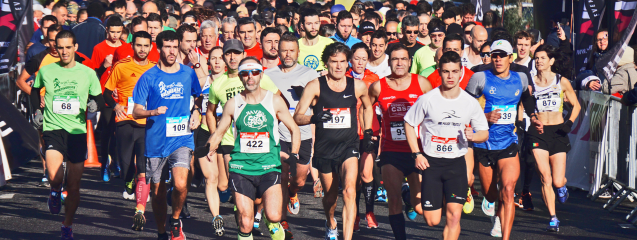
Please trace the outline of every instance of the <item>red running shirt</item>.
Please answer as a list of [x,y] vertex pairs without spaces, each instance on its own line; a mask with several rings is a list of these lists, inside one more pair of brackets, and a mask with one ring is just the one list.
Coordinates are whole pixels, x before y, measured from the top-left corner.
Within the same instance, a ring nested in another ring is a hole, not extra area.
[[396,91],[389,86],[386,78],[380,79],[381,91],[378,98],[378,102],[382,112],[382,132],[381,151],[396,152],[412,152],[407,142],[405,133],[404,122],[404,116],[410,108],[416,101],[419,96],[423,94],[418,78],[418,74],[412,74],[410,87],[402,91]]

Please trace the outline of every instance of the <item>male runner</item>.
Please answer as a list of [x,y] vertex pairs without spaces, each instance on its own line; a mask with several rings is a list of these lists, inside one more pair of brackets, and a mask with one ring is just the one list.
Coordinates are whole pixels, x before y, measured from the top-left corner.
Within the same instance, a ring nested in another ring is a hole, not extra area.
[[491,125],[489,131],[489,138],[487,142],[474,144],[474,158],[480,162],[479,167],[480,178],[483,188],[483,194],[489,202],[501,201],[497,212],[497,216],[493,217],[494,226],[491,232],[491,236],[509,239],[515,214],[514,196],[514,190],[519,174],[520,169],[518,155],[517,137],[514,131],[518,103],[522,103],[527,114],[540,133],[542,133],[542,124],[535,115],[536,103],[528,87],[529,79],[525,73],[510,71],[512,50],[511,44],[505,40],[496,40],[491,47],[491,53],[493,69],[482,72],[474,73],[465,89],[468,93],[477,98],[484,96],[485,100],[485,106],[484,110],[488,121]]
[[434,18],[429,23],[427,27],[429,32],[431,43],[425,47],[420,48],[413,56],[411,72],[417,74],[421,72],[425,69],[435,64],[434,57],[437,49],[442,46],[443,40],[446,35],[446,28],[442,22],[438,19]]
[[208,158],[216,158],[216,151],[226,131],[230,129],[230,125],[234,121],[237,135],[228,165],[236,204],[239,229],[238,239],[253,239],[252,234],[255,198],[262,198],[265,206],[265,220],[271,235],[272,239],[281,240],[285,239],[283,228],[280,223],[282,211],[280,204],[282,200],[281,185],[281,166],[278,124],[279,119],[291,132],[292,139],[289,159],[298,158],[298,153],[300,146],[300,130],[289,113],[284,100],[279,96],[260,87],[260,82],[262,75],[262,66],[255,57],[248,57],[240,61],[239,74],[245,90],[236,96],[227,101],[218,127],[212,135],[209,141],[210,151]]
[[383,78],[391,74],[391,69],[388,63],[389,56],[385,52],[387,48],[387,44],[388,40],[385,32],[381,30],[376,30],[372,35],[370,44],[371,54],[366,68],[372,72],[379,76],[379,78]]
[[[407,47],[410,58],[413,58],[415,53],[422,48],[426,46],[417,41],[417,37],[419,32],[419,18],[415,16],[407,16],[403,18],[401,30],[402,34],[402,38],[388,43],[388,49],[391,49],[393,45],[403,44]],[[413,73],[419,73],[411,71]]]
[[[310,169],[310,163],[312,151],[312,130],[310,125],[300,126],[300,147],[298,158],[290,157],[292,149],[292,137],[287,128],[279,124],[279,132],[281,144],[281,157],[282,163],[281,180],[283,197],[286,201],[282,201],[282,218],[281,223],[286,232],[287,239],[291,239],[293,235],[289,229],[289,225],[287,220],[286,207],[288,212],[295,215],[299,213],[300,209],[299,199],[297,193],[302,189],[306,182],[308,170]],[[299,46],[298,39],[292,34],[286,33],[278,43],[279,58],[283,60],[279,66],[267,69],[264,73],[272,79],[277,79],[273,82],[280,89],[285,101],[289,104],[289,112],[294,113],[304,89],[308,82],[316,79],[320,76],[317,72],[310,68],[297,63],[299,51]],[[304,114],[310,114],[310,109]],[[292,179],[289,178],[291,172]],[[288,188],[288,181],[290,184]],[[268,29],[267,27],[264,34]]]
[[[96,112],[99,108],[105,106],[99,82],[93,69],[74,61],[78,47],[75,36],[71,31],[64,30],[56,34],[55,43],[61,61],[42,67],[36,76],[31,93],[31,99],[35,106],[40,110],[40,88],[45,87],[44,102],[43,138],[46,148],[46,168],[49,175],[51,190],[48,200],[49,211],[53,214],[58,214],[61,209],[61,199],[62,183],[67,194],[65,201],[65,218],[61,226],[62,239],[73,239],[72,225],[74,216],[80,202],[80,183],[84,168],[84,162],[87,158],[86,112]],[[66,159],[66,180],[62,164]]]
[[299,54],[298,63],[320,72],[326,69],[322,60],[322,55],[326,46],[334,42],[333,40],[319,35],[319,29],[321,25],[318,12],[313,9],[307,9],[301,14],[300,23],[302,25],[305,32],[305,36],[299,39]]
[[[262,46],[263,56],[260,60],[264,68],[264,71],[271,68],[276,68],[281,62],[278,55],[278,50],[279,44],[281,37],[280,31],[275,28],[267,27],[262,32],[260,37],[260,41]],[[298,56],[298,50],[297,53]]]
[[139,79],[133,91],[133,102],[135,103],[132,116],[136,119],[147,118],[145,141],[145,148],[147,184],[151,182],[152,204],[158,231],[158,239],[169,239],[165,229],[166,215],[166,181],[168,177],[168,171],[172,171],[172,179],[174,186],[172,193],[172,215],[170,222],[171,239],[186,239],[179,218],[186,197],[192,154],[194,147],[194,141],[191,130],[198,128],[200,118],[198,105],[190,112],[190,95],[198,99],[202,90],[194,70],[176,62],[180,39],[177,33],[170,31],[165,31],[158,35],[158,47],[160,51],[160,62],[154,67],[146,71]]
[[[392,70],[392,74],[372,84],[369,89],[371,102],[378,103],[382,112],[382,133],[380,162],[378,164],[381,169],[383,181],[388,193],[389,220],[396,239],[406,239],[405,220],[402,214],[402,202],[405,202],[405,212],[410,220],[414,220],[417,215],[423,213],[420,204],[420,176],[410,155],[411,151],[406,143],[405,128],[402,119],[420,95],[431,90],[431,85],[427,79],[419,75],[409,73],[409,67],[411,63],[408,50],[404,45],[395,45],[389,52],[389,63]],[[411,190],[411,192],[401,188],[403,180],[406,176]]]
[[177,30],[177,32],[180,36],[180,40],[179,53],[177,58],[177,62],[192,68],[196,73],[200,83],[200,86],[203,86],[208,76],[208,67],[206,57],[198,53],[197,45],[198,41],[197,29],[190,25],[181,25]]
[[[151,187],[146,183],[145,167],[146,163],[144,155],[146,118],[134,119],[132,115],[134,107],[133,95],[133,90],[139,78],[149,69],[155,66],[158,63],[147,60],[148,54],[152,46],[151,37],[146,31],[141,31],[134,34],[133,39],[133,49],[135,53],[134,57],[119,60],[113,68],[106,84],[104,92],[105,96],[105,100],[113,109],[115,113],[114,119],[117,123],[115,133],[117,153],[117,158],[121,162],[122,173],[125,184],[125,189],[129,195],[135,193],[136,203],[134,219],[132,230],[141,231],[146,221],[144,214],[148,195]],[[111,93],[117,89],[118,94],[118,98],[117,102],[113,97]],[[134,181],[136,175],[136,181]]]
[[[421,96],[405,115],[405,133],[417,168],[422,171],[422,200],[423,216],[429,226],[435,226],[439,224],[442,216],[442,206],[446,201],[446,223],[443,233],[444,239],[458,239],[461,230],[460,225],[461,211],[467,195],[464,193],[468,187],[464,154],[466,154],[469,146],[469,142],[481,143],[488,139],[488,124],[478,101],[459,87],[460,79],[463,68],[460,55],[453,51],[444,54],[439,61],[439,70],[443,83],[437,88]],[[423,154],[416,137],[421,135]],[[420,125],[420,134],[414,131]]]
[[251,18],[242,18],[238,20],[236,28],[236,33],[238,37],[243,44],[245,51],[245,56],[253,56],[260,60],[264,56],[260,45],[257,39],[257,29],[256,22]]
[[[135,55],[131,44],[127,43],[122,43],[122,45],[116,49],[113,55],[113,61],[115,64],[118,60]],[[148,32],[148,24],[146,20],[142,17],[134,17],[129,25],[131,35],[139,31],[144,31]],[[149,53],[148,59],[151,61],[159,62],[159,53],[154,39],[153,38],[152,47]]]
[[482,59],[480,55],[480,50],[483,44],[487,42],[488,38],[488,34],[486,30],[483,26],[477,25],[472,28],[471,33],[471,42],[467,44],[471,47],[465,49],[462,55],[463,62],[465,66],[470,69],[475,66],[479,65],[483,63]]
[[[339,184],[341,184],[344,204],[343,211],[343,232],[345,240],[352,240],[356,209],[355,196],[359,153],[358,118],[356,108],[359,99],[364,109],[364,151],[371,151],[373,147],[371,124],[373,109],[368,97],[368,93],[364,82],[345,77],[351,53],[350,49],[344,43],[332,43],[326,47],[321,60],[326,63],[328,74],[308,83],[294,114],[295,122],[300,125],[316,124],[314,155],[312,161],[313,166],[319,170],[321,182],[325,192],[323,203],[326,218],[326,228],[325,239],[336,240],[338,236],[337,223],[334,216],[339,190]],[[311,104],[313,108],[313,115],[305,115]]]

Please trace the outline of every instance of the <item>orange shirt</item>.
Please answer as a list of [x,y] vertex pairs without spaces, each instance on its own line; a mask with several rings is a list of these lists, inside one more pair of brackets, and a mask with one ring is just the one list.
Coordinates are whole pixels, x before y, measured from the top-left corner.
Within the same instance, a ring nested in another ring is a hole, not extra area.
[[[379,80],[379,76],[367,69],[365,69],[363,77],[361,80],[365,83],[368,88],[373,83]],[[375,111],[378,104],[373,105],[374,112],[374,116],[372,120],[372,129],[374,133],[374,136],[378,136],[380,132],[380,124],[378,120],[378,118]],[[363,130],[359,124],[359,135],[360,139],[363,139]],[[350,68],[346,74],[347,77],[353,77],[351,72],[354,71]],[[360,112],[359,110],[362,103],[359,99],[357,102],[357,111]],[[361,117],[363,116],[359,116],[357,117]]]
[[246,54],[245,56],[253,56],[257,58],[258,59],[262,59],[263,57],[263,53],[260,45],[257,41],[256,45],[249,49],[246,49],[244,50]]
[[[113,55],[113,63],[117,63],[116,62],[125,58],[134,56],[134,52],[132,48],[132,45],[128,43],[123,43],[121,46],[116,49]],[[153,41],[152,46],[152,47],[148,55],[147,59],[154,62],[158,62],[160,57],[156,45]]]
[[138,80],[144,72],[156,65],[156,62],[152,61],[143,66],[138,64],[131,58],[126,58],[117,62],[112,68],[111,73],[105,85],[105,89],[113,90],[117,89],[118,93],[118,104],[126,107],[127,116],[124,120],[116,116],[116,122],[129,121],[134,121],[141,125],[146,125],[146,119],[134,119],[132,116],[132,106],[129,106],[129,102],[132,102],[132,94],[135,86]]
[[[109,55],[113,55],[117,47],[112,47],[106,42],[109,40],[105,40],[100,43],[96,45],[93,49],[92,59],[91,59],[98,67],[102,66],[104,62],[106,57]],[[112,63],[115,63],[114,59]]]
[[[463,71],[459,85],[463,90],[465,89],[470,79],[474,72],[467,68],[463,66]],[[442,83],[440,75],[438,71],[438,69],[436,69],[433,73],[428,76],[427,78],[432,86],[432,88],[436,88],[440,86]]]

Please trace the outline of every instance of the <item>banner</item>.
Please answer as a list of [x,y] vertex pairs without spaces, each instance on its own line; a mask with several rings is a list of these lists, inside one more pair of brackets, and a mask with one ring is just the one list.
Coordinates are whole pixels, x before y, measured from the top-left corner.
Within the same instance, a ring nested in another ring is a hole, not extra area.
[[32,0],[2,0],[2,4],[0,14],[0,73],[7,73],[11,67],[15,65],[18,60],[24,61],[24,58],[26,46],[30,38],[33,34],[33,19]]
[[571,145],[571,151],[568,152],[567,156],[565,177],[568,179],[567,186],[574,187],[588,191],[590,184],[592,171],[589,166],[593,166],[591,160],[589,148],[590,148],[589,142],[590,134],[589,130],[590,122],[590,91],[579,91],[579,102],[582,107],[578,116],[574,124],[574,129],[568,134]]
[[471,0],[471,2],[476,8],[475,21],[481,22],[483,21],[484,13],[485,13],[490,10],[490,0]]
[[577,37],[574,43],[575,47],[574,55],[573,57],[575,66],[574,67],[576,73],[584,71],[591,57],[591,53],[594,42],[594,36],[593,36],[598,29],[602,20],[602,14],[604,10],[604,0],[587,0],[585,1],[579,1],[578,5],[575,9],[574,14],[574,24],[579,31],[575,31]]
[[4,148],[6,155],[6,162],[8,162],[8,168],[12,170],[17,168],[37,156],[39,152],[39,138],[37,130],[24,117],[22,113],[17,110],[9,100],[2,95],[0,95],[0,124],[0,132],[2,135],[2,140],[3,144],[0,148]]
[[[606,79],[611,79],[617,69],[618,64],[631,37],[637,25],[637,15],[633,14],[637,5],[637,0],[633,0],[631,1],[617,1],[615,4],[615,10],[614,14],[615,20],[615,26],[613,29],[613,33],[609,33],[609,37],[611,37],[614,43],[611,49],[598,60],[595,67],[597,69],[597,73],[603,73]],[[617,36],[622,36],[621,39],[616,39]]]

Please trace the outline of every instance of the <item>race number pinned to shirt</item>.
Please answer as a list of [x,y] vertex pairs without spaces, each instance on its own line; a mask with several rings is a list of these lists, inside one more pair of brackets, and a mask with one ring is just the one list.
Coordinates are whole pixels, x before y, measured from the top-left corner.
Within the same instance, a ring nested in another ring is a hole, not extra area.
[[501,115],[500,118],[495,124],[511,124],[515,123],[517,114],[517,106],[515,105],[492,105],[492,111],[499,110]]
[[404,124],[404,121],[397,121],[395,122],[390,122],[390,127],[392,139],[394,141],[405,141],[406,139]]
[[54,96],[53,103],[53,112],[57,114],[79,114],[80,112],[80,107],[79,96]]
[[431,151],[437,154],[456,154],[459,149],[458,148],[458,139],[454,137],[455,138],[447,138],[435,136],[432,135],[430,147],[430,151]]
[[128,97],[127,108],[127,115],[132,115],[133,111],[134,105],[133,97]]
[[539,112],[558,112],[561,104],[561,98],[560,93],[556,92],[550,92],[552,93],[541,94],[543,95],[536,96],[536,104]]
[[269,132],[240,132],[240,142],[241,146],[240,151],[243,153],[268,153],[270,150]]
[[332,119],[329,121],[323,123],[323,127],[326,128],[336,129],[349,128],[351,127],[351,118],[350,109],[348,108],[324,108],[324,111],[329,110],[333,115]]
[[166,137],[173,137],[189,135],[191,132],[189,126],[189,116],[182,116],[180,117],[167,117],[166,120]]
[[207,110],[209,99],[209,94],[202,94],[203,98],[202,105],[202,113],[204,113],[205,114]]

